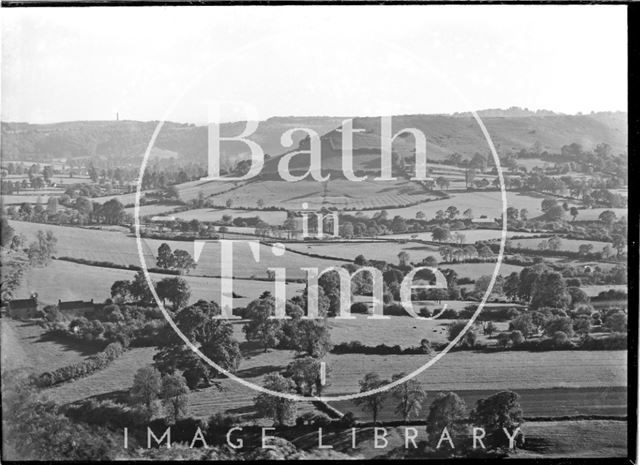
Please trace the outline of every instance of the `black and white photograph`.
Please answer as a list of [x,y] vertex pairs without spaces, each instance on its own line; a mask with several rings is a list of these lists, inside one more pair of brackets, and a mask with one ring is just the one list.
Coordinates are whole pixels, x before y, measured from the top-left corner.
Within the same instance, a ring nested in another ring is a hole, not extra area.
[[540,463],[583,463],[588,459],[637,464],[638,211],[630,177],[639,171],[629,149],[640,134],[631,103],[634,44],[631,40],[632,4],[296,3],[29,2],[7,1],[1,6],[0,333],[2,420],[1,460],[5,462],[341,460],[534,460]]

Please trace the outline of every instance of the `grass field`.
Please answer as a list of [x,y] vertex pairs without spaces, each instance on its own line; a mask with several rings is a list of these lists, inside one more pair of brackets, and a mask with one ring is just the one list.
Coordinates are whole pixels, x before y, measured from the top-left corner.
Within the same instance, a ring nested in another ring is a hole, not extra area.
[[65,383],[46,390],[46,394],[57,403],[63,404],[90,397],[127,389],[132,386],[135,373],[138,369],[151,364],[156,348],[134,348],[127,351],[104,369],[84,378],[78,379],[70,383]]
[[628,426],[626,421],[616,421],[594,420],[588,421],[526,422],[523,428],[527,439],[525,443],[528,450],[520,451],[513,457],[518,458],[556,458],[619,457],[626,457],[628,453],[627,430]]
[[[538,389],[558,387],[593,387],[626,386],[627,351],[582,351],[536,352],[509,351],[490,354],[466,351],[460,351],[447,354],[440,360],[416,377],[427,390],[469,390]],[[377,355],[345,354],[341,355],[329,354],[326,358],[327,365],[332,371],[330,378],[331,385],[326,388],[327,395],[357,392],[359,388],[358,382],[366,373],[377,372],[385,379],[389,379],[393,374],[403,372],[409,373],[424,365],[430,356],[420,355]]]
[[601,285],[581,286],[580,289],[584,291],[589,297],[593,297],[604,291],[607,291],[612,289],[619,290],[627,292],[629,287],[626,285],[616,285],[610,284],[612,285]]
[[269,211],[251,210],[253,211],[230,209],[216,209],[204,208],[200,209],[190,210],[173,214],[172,216],[188,221],[195,219],[205,222],[217,222],[221,221],[223,216],[229,215],[235,218],[260,217],[260,219],[271,225],[282,225],[287,217],[286,211]]
[[[392,219],[396,214],[406,218],[415,218],[417,212],[421,211],[425,213],[427,219],[433,219],[438,210],[445,210],[450,206],[454,206],[462,213],[467,209],[471,209],[475,218],[479,218],[484,214],[489,219],[500,218],[502,211],[502,199],[500,191],[477,191],[475,192],[453,193],[449,199],[440,199],[405,208],[387,209],[388,215]],[[507,207],[513,207],[519,210],[527,208],[530,219],[541,214],[541,203],[545,196],[534,194],[520,194],[513,192],[507,192]],[[376,213],[375,211],[364,211],[364,215],[371,216]]]
[[[149,205],[141,205],[139,214],[141,218],[145,216],[169,214],[174,211],[177,207],[176,205],[151,204]],[[129,207],[124,209],[128,214],[134,215],[135,207]]]
[[[110,262],[124,266],[140,264],[135,237],[117,232],[89,230],[88,229],[12,221],[11,224],[18,233],[24,233],[31,242],[39,230],[51,230],[58,239],[56,257],[70,257],[89,260]],[[288,278],[305,278],[307,273],[301,271],[301,267],[316,267],[320,269],[340,263],[334,261],[309,257],[289,252],[283,257],[274,256],[270,247],[260,244],[260,262],[254,259],[249,244],[237,242],[234,246],[234,277],[255,277],[266,278],[268,267],[286,267]],[[190,273],[196,276],[221,276],[220,242],[213,241],[206,244],[200,257],[197,268]],[[173,250],[182,249],[194,255],[193,243],[188,241],[169,241],[150,239],[142,239],[147,267],[155,267],[158,247],[165,241]]]
[[[427,256],[432,255],[441,261],[441,256],[437,251],[439,247],[417,243],[408,243],[404,244],[389,242],[374,242],[344,242],[334,243],[330,242],[322,243],[289,243],[285,245],[289,250],[313,254],[351,261],[361,254],[368,259],[384,260],[390,263],[398,263],[398,254],[403,251],[408,253],[412,262],[419,262]],[[339,264],[339,262],[335,262],[334,265]]]
[[[539,458],[602,458],[627,456],[627,421],[594,420],[585,421],[525,422],[521,428],[525,436],[525,449],[519,449],[512,453],[509,457],[534,459]],[[345,430],[337,432],[324,432],[323,437],[323,444],[332,446],[334,450],[346,453],[355,458],[364,459],[385,458],[384,455],[395,449],[405,451],[405,427],[387,427],[385,438],[388,442],[386,447],[375,449],[374,428],[358,428],[356,448],[352,448],[352,430]],[[317,447],[318,441],[317,431],[303,436],[293,441],[298,447],[307,448]],[[412,425],[418,430],[417,443],[426,439],[424,426]]]
[[60,341],[49,338],[43,336],[45,330],[36,324],[29,322],[24,322],[2,317],[1,321],[2,331],[1,347],[2,359],[2,368],[7,370],[22,368],[39,373],[43,371],[58,368],[78,361],[96,352],[96,347],[78,342]]
[[[17,298],[27,298],[32,292],[37,292],[40,301],[53,304],[60,300],[89,300],[93,298],[96,302],[101,302],[110,297],[110,288],[115,280],[130,280],[135,275],[135,271],[89,266],[59,260],[55,260],[45,268],[32,268],[25,274],[23,282],[17,292]],[[221,301],[220,279],[216,278],[189,276],[184,276],[191,289],[191,301],[194,302],[199,299]],[[234,293],[242,297],[234,298],[234,305],[245,305],[260,296],[263,291],[269,290],[273,293],[273,283],[265,281],[258,281],[234,279],[233,284]],[[302,284],[292,283],[287,285],[287,297],[293,297],[303,288]],[[156,282],[169,276],[152,273],[152,279]]]
[[[441,268],[447,268],[455,270],[459,277],[467,277],[475,279],[485,275],[492,275],[496,266],[495,262],[490,262],[488,263],[472,263],[450,264],[443,264],[438,267]],[[506,277],[514,271],[519,273],[523,267],[515,265],[501,263],[498,273],[499,274]]]
[[[204,180],[200,180],[192,181],[185,183],[176,186],[180,199],[186,202],[197,198],[201,192],[204,197],[214,196],[232,189],[236,186],[235,182],[218,181],[210,180]],[[236,185],[243,185],[245,182],[240,182]]]
[[[465,236],[465,243],[469,244],[473,244],[478,241],[482,241],[501,240],[502,231],[499,229],[470,229],[457,231]],[[432,236],[431,232],[421,232],[419,233],[406,233],[386,235],[383,238],[404,239],[414,239],[432,241]],[[519,237],[523,236],[527,237],[530,236],[539,235],[539,233],[532,233],[512,231],[507,231],[507,239],[511,238],[515,236]]]
[[265,206],[276,206],[291,209],[301,209],[303,203],[307,203],[310,208],[330,207],[359,209],[405,205],[432,198],[416,183],[404,180],[381,182],[375,182],[371,180],[355,183],[344,180],[329,180],[328,185],[314,181],[303,181],[292,183],[281,181],[263,181],[250,183],[229,192],[216,195],[215,200],[216,204],[223,205],[230,199],[234,206],[241,206],[245,208],[256,208],[258,199],[262,200]]
[[[560,246],[558,250],[565,251],[578,252],[581,245],[588,244],[593,246],[592,253],[601,252],[604,247],[608,244],[613,249],[611,243],[598,241],[582,240],[568,239],[560,238],[561,242]],[[537,249],[541,241],[548,241],[548,238],[526,238],[522,239],[512,239],[512,246],[516,248]]]

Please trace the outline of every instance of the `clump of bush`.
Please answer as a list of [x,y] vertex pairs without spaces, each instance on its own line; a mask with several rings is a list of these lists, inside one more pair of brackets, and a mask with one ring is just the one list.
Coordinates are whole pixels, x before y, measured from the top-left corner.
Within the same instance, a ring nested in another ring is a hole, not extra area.
[[359,341],[352,341],[335,345],[332,350],[332,353],[340,354],[355,353],[373,355],[408,355],[429,354],[436,350],[440,350],[446,346],[446,344],[435,344],[435,349],[427,339],[422,339],[419,346],[415,346],[403,348],[398,345],[391,346],[386,344],[380,344],[376,346],[368,346],[364,345]]

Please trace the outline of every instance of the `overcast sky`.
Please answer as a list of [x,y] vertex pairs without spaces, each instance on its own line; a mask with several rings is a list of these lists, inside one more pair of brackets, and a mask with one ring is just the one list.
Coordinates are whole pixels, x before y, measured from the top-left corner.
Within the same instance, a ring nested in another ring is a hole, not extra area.
[[[626,6],[399,6],[241,7],[214,7],[2,8],[2,120],[37,122],[114,119],[117,111],[122,119],[149,120],[167,119],[201,123],[207,120],[206,101],[239,99],[256,107],[260,118],[289,115],[336,115],[343,116],[451,112],[515,106],[569,113],[626,109],[627,79]],[[245,119],[234,114],[224,114],[223,119]]]

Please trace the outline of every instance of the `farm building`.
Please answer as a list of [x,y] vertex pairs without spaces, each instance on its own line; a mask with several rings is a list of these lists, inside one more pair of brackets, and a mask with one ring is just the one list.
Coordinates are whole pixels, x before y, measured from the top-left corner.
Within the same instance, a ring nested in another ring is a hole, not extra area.
[[18,299],[10,301],[8,305],[8,310],[9,314],[12,318],[21,319],[29,319],[38,316],[38,302],[37,297],[35,295],[28,299]]
[[472,223],[477,226],[479,227],[486,226],[495,226],[496,224],[495,220],[489,218],[483,217],[480,218],[476,218],[472,219]]
[[95,306],[92,298],[90,301],[80,301],[82,300],[64,302],[59,299],[58,306],[59,311],[67,317],[75,317],[84,316],[86,313],[94,310]]

